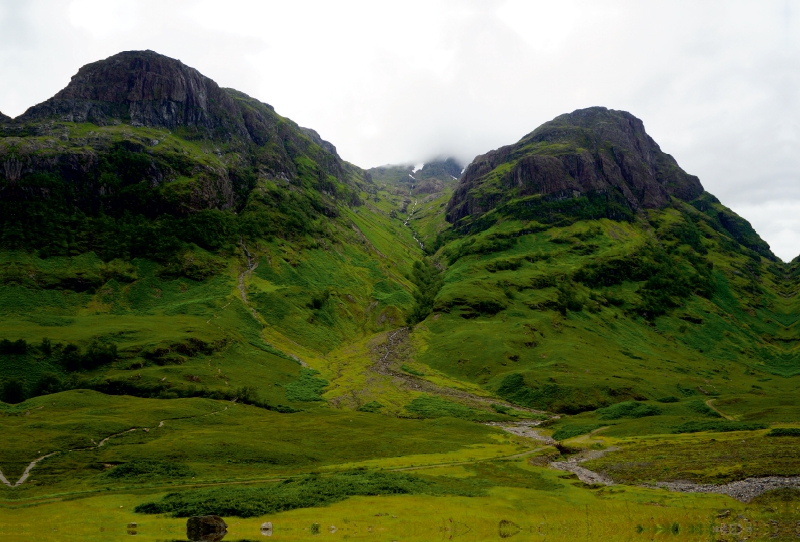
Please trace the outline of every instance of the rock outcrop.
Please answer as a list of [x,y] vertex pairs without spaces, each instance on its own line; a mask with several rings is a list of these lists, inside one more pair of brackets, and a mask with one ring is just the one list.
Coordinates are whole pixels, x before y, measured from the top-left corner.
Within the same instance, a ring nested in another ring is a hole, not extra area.
[[82,67],[67,86],[52,98],[29,109],[15,120],[22,123],[51,119],[73,122],[87,122],[102,125],[124,122],[130,124],[173,129],[181,126],[192,127],[210,132],[221,131],[242,134],[239,109],[230,95],[213,81],[177,60],[149,51],[128,51]]
[[[164,212],[182,215],[205,209],[231,209],[241,207],[253,185],[254,177],[275,180],[283,186],[310,186],[330,201],[316,205],[329,214],[334,213],[335,201],[358,205],[357,186],[368,180],[362,171],[339,158],[335,147],[316,133],[277,114],[271,106],[235,90],[224,88],[181,61],[150,51],[127,51],[82,67],[64,90],[15,119],[0,115],[0,175],[13,185],[22,177],[43,173],[64,181],[69,192],[76,192],[67,203],[90,213],[96,211],[99,200],[115,197],[115,189],[98,185],[99,167],[109,162],[109,156],[121,152],[139,156],[150,165],[142,165],[136,180],[156,188],[168,185],[179,178],[190,179],[190,184],[167,202],[152,202],[150,209],[155,215]],[[173,131],[174,135],[207,142],[202,153],[215,155],[218,163],[213,166],[198,153],[179,151],[180,157],[166,157],[151,133],[137,133],[138,126]],[[0,189],[0,199],[52,197],[53,192],[29,188],[14,192]],[[107,129],[77,131],[73,123],[90,123]],[[106,130],[113,125],[130,125],[134,131],[118,132]],[[305,157],[300,168],[297,159]]]
[[432,178],[447,180],[451,178],[458,179],[462,172],[463,166],[457,162],[455,158],[447,158],[445,159],[436,159],[425,163],[422,168],[415,175],[416,178],[422,180]]
[[447,208],[447,220],[453,224],[466,217],[477,217],[515,198],[540,195],[553,199],[569,199],[591,194],[603,194],[635,211],[640,208],[662,208],[669,205],[671,195],[684,200],[694,199],[704,192],[698,178],[683,171],[671,156],[661,151],[660,147],[645,131],[642,121],[629,113],[598,107],[591,107],[560,116],[538,128],[513,145],[503,147],[476,158],[466,169]]
[[0,123],[5,123],[10,122],[13,120],[11,118],[1,112],[0,113]]

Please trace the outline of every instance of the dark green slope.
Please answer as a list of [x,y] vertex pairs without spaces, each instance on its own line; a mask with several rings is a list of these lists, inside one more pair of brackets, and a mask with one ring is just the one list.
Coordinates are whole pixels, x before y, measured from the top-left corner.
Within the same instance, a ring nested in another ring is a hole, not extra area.
[[570,412],[590,410],[623,400],[758,391],[775,375],[791,376],[800,373],[800,361],[796,348],[798,312],[790,268],[778,261],[748,223],[703,190],[697,178],[687,174],[645,134],[642,122],[627,113],[594,108],[564,115],[539,128],[516,144],[476,158],[463,174],[447,207],[452,228],[439,236],[435,258],[446,268],[430,317],[418,328],[419,360],[452,377],[478,383],[502,397],[524,405]]

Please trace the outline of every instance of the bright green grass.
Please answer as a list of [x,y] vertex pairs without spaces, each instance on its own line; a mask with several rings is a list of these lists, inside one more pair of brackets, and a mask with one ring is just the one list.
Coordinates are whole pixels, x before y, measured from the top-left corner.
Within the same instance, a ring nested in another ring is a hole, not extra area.
[[[281,414],[251,406],[203,399],[175,399],[167,400],[112,397],[89,391],[72,391],[34,399],[3,411],[0,418],[4,432],[4,445],[0,451],[0,468],[10,480],[16,480],[31,460],[52,452],[60,452],[35,467],[31,480],[17,489],[0,489],[8,499],[70,491],[96,491],[108,487],[124,487],[170,483],[169,473],[192,472],[196,482],[205,482],[272,477],[313,470],[325,466],[379,459],[390,459],[422,454],[446,454],[480,445],[493,447],[499,430],[447,417],[426,421],[389,418],[378,414],[335,411],[323,408],[292,414]],[[161,465],[151,478],[145,475],[115,477],[112,473],[127,463],[129,472],[137,472],[148,462]],[[100,448],[92,448],[103,439],[119,433]]]

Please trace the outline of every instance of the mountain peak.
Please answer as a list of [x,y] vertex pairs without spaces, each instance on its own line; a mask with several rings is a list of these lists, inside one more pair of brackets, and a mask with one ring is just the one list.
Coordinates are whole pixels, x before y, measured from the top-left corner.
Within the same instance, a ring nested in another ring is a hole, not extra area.
[[135,125],[170,128],[182,126],[211,130],[221,127],[238,128],[231,118],[237,116],[238,109],[233,99],[212,80],[175,59],[147,50],[122,52],[106,59],[83,66],[64,89],[45,102],[29,109],[17,120],[24,122],[53,118],[74,122],[90,122],[101,125],[123,122]]
[[448,207],[447,219],[454,223],[469,216],[479,216],[516,198],[540,195],[548,201],[554,201],[582,197],[599,197],[608,201],[614,209],[621,207],[634,211],[640,208],[662,208],[668,205],[672,196],[688,201],[700,196],[704,191],[699,179],[682,170],[672,156],[662,152],[659,146],[646,132],[642,121],[628,112],[612,110],[602,107],[593,107],[562,115],[542,125],[515,144],[503,147],[476,158],[467,168]]

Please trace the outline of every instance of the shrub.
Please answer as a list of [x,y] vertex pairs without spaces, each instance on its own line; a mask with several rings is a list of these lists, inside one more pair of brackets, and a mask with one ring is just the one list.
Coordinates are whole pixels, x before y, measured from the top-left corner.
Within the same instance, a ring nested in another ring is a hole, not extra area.
[[302,402],[323,401],[321,395],[324,391],[325,387],[330,383],[326,380],[315,377],[319,372],[313,369],[307,368],[302,368],[298,380],[285,385],[284,387],[287,400],[292,401]]
[[55,373],[49,372],[44,372],[35,385],[32,391],[32,396],[37,396],[55,393],[59,392],[63,390],[63,384],[60,378]]
[[341,501],[351,496],[364,496],[418,494],[444,494],[443,490],[431,483],[406,474],[355,471],[327,476],[307,476],[261,487],[223,487],[168,494],[159,501],[141,504],[135,508],[135,512],[150,514],[168,514],[174,517],[186,517],[213,514],[225,516],[253,517],[301,508],[318,507]]
[[716,421],[708,421],[702,422],[694,421],[686,422],[673,428],[673,433],[713,432],[752,431],[764,429],[768,426],[762,423],[737,422],[735,421],[720,420]]
[[558,441],[562,441],[573,437],[589,433],[603,426],[602,424],[587,424],[585,425],[566,425],[560,428],[553,433],[552,438]]
[[12,342],[7,339],[0,340],[0,354],[11,355],[25,355],[27,352],[27,343],[24,339],[20,339]]
[[359,407],[357,410],[363,412],[376,413],[380,411],[380,409],[384,408],[384,405],[376,401],[372,401]]
[[26,395],[23,383],[18,379],[12,378],[5,381],[0,389],[0,400],[5,403],[12,404],[17,404],[22,402],[26,399]]
[[105,477],[113,479],[142,479],[165,478],[184,478],[192,476],[196,474],[184,464],[160,461],[144,460],[134,460],[117,466],[110,470],[104,473]]
[[409,412],[424,418],[432,418],[449,417],[480,421],[492,421],[506,419],[505,417],[480,410],[475,409],[450,401],[433,396],[425,396],[415,398],[404,408]]
[[700,415],[713,418],[721,418],[721,415],[707,405],[701,400],[695,400],[688,403],[687,406],[690,410]]
[[442,286],[443,282],[441,273],[427,258],[424,262],[416,261],[413,267],[411,279],[416,287],[414,294],[415,304],[409,316],[410,323],[415,324],[422,321],[433,311],[435,299]]
[[600,416],[599,419],[604,420],[614,420],[624,418],[638,418],[661,415],[662,411],[659,407],[633,401],[625,401],[606,408],[598,409],[597,412]]
[[772,437],[800,437],[800,428],[774,428],[765,436]]

